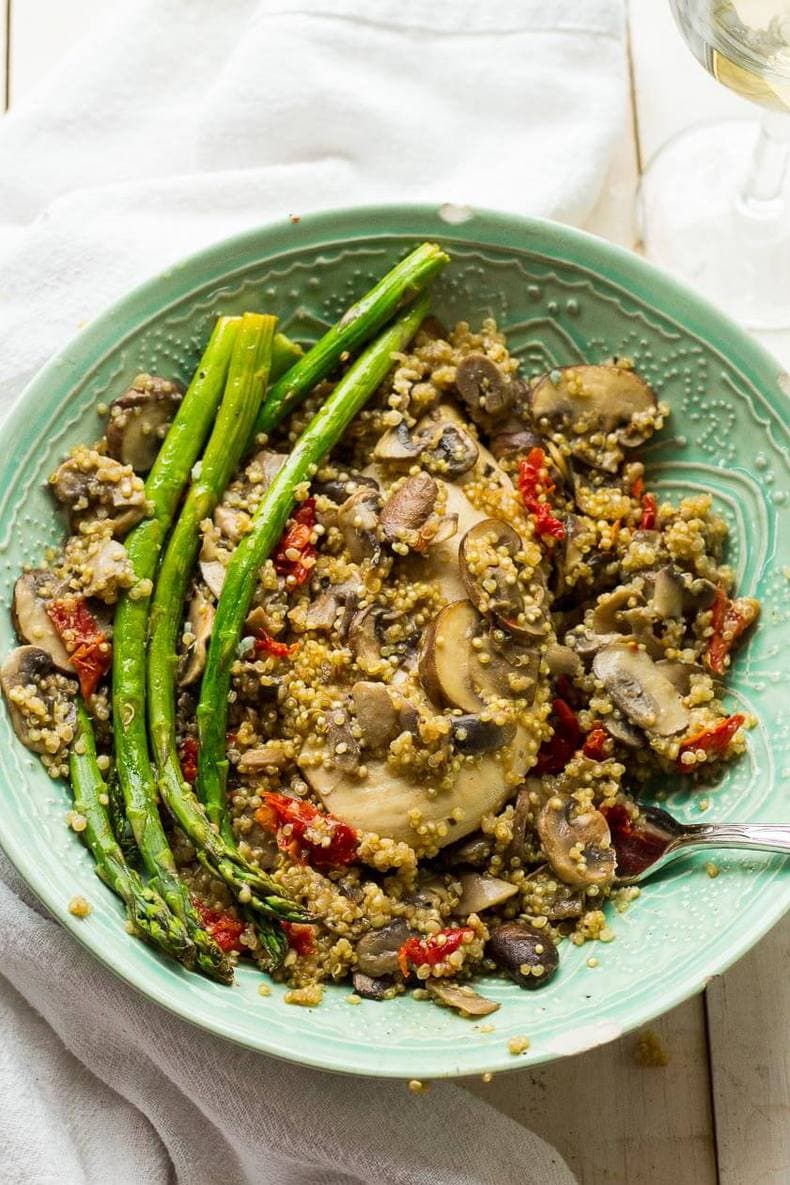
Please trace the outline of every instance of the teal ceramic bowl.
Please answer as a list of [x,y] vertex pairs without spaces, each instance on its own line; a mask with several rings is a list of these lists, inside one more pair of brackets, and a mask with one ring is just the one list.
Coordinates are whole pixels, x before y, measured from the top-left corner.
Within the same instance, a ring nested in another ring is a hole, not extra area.
[[[790,639],[787,379],[776,362],[722,314],[633,255],[564,226],[460,208],[396,207],[327,213],[266,227],[216,246],[149,282],[93,323],[31,383],[5,427],[0,472],[0,576],[5,606],[22,563],[35,562],[63,530],[46,489],[46,478],[70,445],[96,437],[100,422],[95,411],[143,369],[187,381],[217,313],[257,309],[276,311],[284,328],[299,340],[315,339],[349,302],[420,239],[439,239],[454,258],[435,292],[435,311],[445,322],[495,316],[527,373],[613,354],[628,354],[673,410],[669,426],[647,451],[651,487],[676,498],[690,491],[709,491],[731,528],[731,554],[740,590],[763,601],[763,622],[737,661],[730,692],[733,707],[754,712],[761,723],[750,733],[749,752],[709,794],[709,819],[789,821],[783,784],[790,768],[790,717],[783,702],[781,681]],[[349,987],[330,987],[320,1008],[310,1010],[284,1005],[280,986],[266,1000],[258,994],[259,973],[243,967],[233,988],[223,988],[180,970],[125,933],[119,904],[95,877],[89,856],[63,821],[69,802],[67,786],[51,782],[37,761],[19,745],[4,712],[0,714],[0,838],[9,856],[36,894],[93,954],[134,987],[184,1019],[245,1046],[314,1066],[357,1074],[428,1078],[502,1070],[570,1054],[610,1040],[686,999],[745,952],[778,920],[790,902],[790,864],[754,853],[722,854],[719,877],[709,878],[701,860],[675,865],[623,914],[612,913],[613,943],[561,948],[561,971],[548,987],[531,994],[501,980],[486,985],[486,993],[501,1004],[488,1029],[413,998],[348,1007]],[[683,820],[701,819],[700,798],[679,785],[670,792],[669,807]],[[70,916],[66,904],[75,893],[86,896],[95,908],[84,921]],[[508,1038],[526,1033],[532,1044],[520,1058],[508,1053]],[[0,614],[0,651],[15,645],[10,618]]]

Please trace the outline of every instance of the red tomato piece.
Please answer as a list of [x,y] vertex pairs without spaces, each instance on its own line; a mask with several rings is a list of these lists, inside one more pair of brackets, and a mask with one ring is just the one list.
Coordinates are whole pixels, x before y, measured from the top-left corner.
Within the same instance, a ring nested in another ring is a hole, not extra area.
[[353,862],[357,856],[358,836],[356,830],[330,814],[323,812],[312,803],[272,792],[264,794],[264,802],[255,815],[256,821],[265,829],[276,835],[278,847],[296,860],[307,863],[317,868],[342,866]]
[[198,767],[198,743],[196,738],[192,736],[186,736],[182,741],[179,747],[179,754],[182,773],[185,780],[193,785],[197,777]]
[[555,734],[541,745],[536,764],[532,772],[538,776],[560,773],[571,759],[581,743],[582,733],[575,714],[565,700],[556,697],[552,703],[552,710],[549,720]]
[[264,654],[279,658],[289,658],[293,656],[299,648],[299,643],[287,644],[276,640],[269,634],[265,631],[260,631],[255,640],[254,647],[256,653]]
[[600,722],[596,722],[586,737],[582,749],[583,754],[589,758],[598,761],[606,760],[606,743],[608,739],[608,734]]
[[285,576],[288,583],[293,586],[303,585],[311,576],[316,549],[310,538],[316,523],[314,498],[307,498],[297,509],[292,516],[273,554],[273,563],[278,574]]
[[641,499],[644,489],[644,481],[642,477],[638,477],[633,483],[630,490],[631,496],[636,499]]
[[556,485],[550,476],[544,451],[536,446],[520,462],[517,482],[524,506],[532,516],[536,533],[541,537],[551,539],[563,539],[565,534],[564,525],[553,513],[549,498]]
[[657,522],[657,501],[655,495],[648,493],[642,496],[641,500],[643,509],[639,524],[639,529],[648,530],[655,529]]
[[47,606],[47,612],[63,642],[77,674],[82,695],[86,699],[93,695],[100,680],[110,667],[112,659],[112,649],[84,598],[69,597],[50,602]]
[[399,966],[404,977],[409,976],[410,968],[425,965],[434,966],[442,962],[462,945],[467,935],[474,937],[474,931],[468,927],[461,928],[449,928],[423,938],[411,937],[399,948],[398,957]]
[[700,750],[715,755],[720,755],[725,752],[732,738],[745,721],[745,715],[737,713],[722,720],[714,726],[708,729],[704,729],[682,743],[679,749],[676,765],[681,772],[689,773],[694,771],[696,765],[687,765],[682,762],[682,755],[686,752]]
[[195,897],[194,903],[203,927],[213,938],[224,953],[228,953],[232,951],[241,952],[245,949],[240,941],[241,936],[245,929],[245,923],[233,916],[230,912],[212,910],[203,902]]
[[727,658],[735,643],[757,617],[757,609],[755,603],[748,600],[732,600],[726,596],[723,588],[719,585],[711,612],[711,625],[713,632],[703,662],[713,674],[723,675],[728,667]]
[[313,926],[305,924],[282,921],[281,925],[287,939],[289,947],[294,950],[300,956],[307,956],[315,952],[315,934]]

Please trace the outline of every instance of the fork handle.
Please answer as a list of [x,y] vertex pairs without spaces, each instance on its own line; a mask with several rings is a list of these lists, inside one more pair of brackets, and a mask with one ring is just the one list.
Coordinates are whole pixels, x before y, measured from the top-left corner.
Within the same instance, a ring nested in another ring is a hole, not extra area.
[[668,847],[667,852],[683,848],[700,846],[759,850],[790,854],[790,825],[759,823],[729,824],[696,824],[688,826]]

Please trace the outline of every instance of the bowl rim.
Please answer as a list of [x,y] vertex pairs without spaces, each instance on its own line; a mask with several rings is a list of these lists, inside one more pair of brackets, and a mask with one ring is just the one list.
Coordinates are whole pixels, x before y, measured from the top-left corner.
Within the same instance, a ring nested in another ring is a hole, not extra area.
[[[704,298],[635,253],[588,232],[553,221],[476,207],[395,203],[330,209],[266,223],[219,241],[192,254],[133,288],[80,331],[26,384],[0,425],[3,435],[18,433],[27,420],[29,406],[52,387],[66,389],[146,324],[189,295],[224,284],[255,263],[305,248],[356,241],[437,239],[451,250],[454,242],[490,243],[506,250],[520,237],[542,244],[529,254],[545,260],[556,259],[614,282],[673,322],[682,314],[682,328],[702,338],[756,388],[779,393],[767,405],[786,437],[790,425],[778,402],[789,380],[783,366],[742,328]],[[67,905],[26,851],[24,837],[6,829],[0,819],[0,844],[21,877],[57,920],[106,967],[141,994],[185,1021],[244,1047],[318,1069],[393,1078],[449,1078],[532,1066],[566,1055],[546,1048],[516,1059],[503,1043],[409,1054],[409,1068],[371,1056],[363,1067],[352,1065],[350,1052],[331,1046],[319,1054],[297,1052],[279,1039],[257,1039],[234,1032],[223,1020],[221,1011],[197,1017],[189,1013],[175,984],[172,990],[137,967],[120,963],[68,911]],[[586,1035],[584,1042],[566,1053],[576,1053],[620,1037],[693,996],[755,945],[790,908],[790,876],[780,877],[773,898],[708,971],[691,970],[667,983],[651,1004],[628,1010],[615,1027]],[[118,336],[117,319],[126,322],[125,334]],[[787,461],[788,445],[775,442]],[[167,299],[162,302],[162,284],[168,285]]]

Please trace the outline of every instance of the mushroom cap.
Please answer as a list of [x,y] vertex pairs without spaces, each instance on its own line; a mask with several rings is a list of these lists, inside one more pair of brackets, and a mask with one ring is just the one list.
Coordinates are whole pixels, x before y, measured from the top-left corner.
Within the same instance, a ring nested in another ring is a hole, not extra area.
[[610,884],[614,878],[616,859],[607,822],[602,813],[594,809],[580,811],[576,802],[570,795],[554,795],[542,807],[536,819],[536,829],[548,861],[554,873],[565,883],[575,887],[602,886]]

